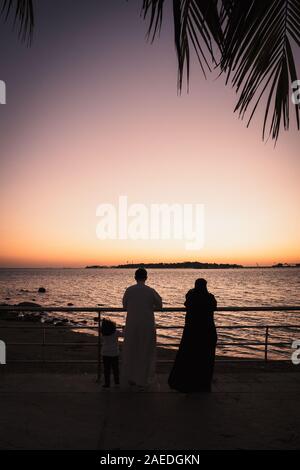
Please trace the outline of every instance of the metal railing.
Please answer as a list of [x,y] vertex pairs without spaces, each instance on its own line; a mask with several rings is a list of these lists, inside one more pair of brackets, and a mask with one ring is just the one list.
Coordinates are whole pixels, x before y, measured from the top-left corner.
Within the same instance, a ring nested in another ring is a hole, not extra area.
[[[97,326],[72,325],[54,326],[41,323],[37,326],[21,325],[0,325],[0,329],[33,329],[42,331],[42,342],[28,342],[6,343],[7,346],[42,346],[42,360],[18,360],[9,362],[24,363],[62,363],[66,364],[71,363],[92,363],[97,364],[97,380],[100,380],[101,374],[101,313],[125,313],[125,308],[110,307],[59,307],[45,306],[41,307],[25,306],[0,306],[0,320],[1,318],[1,312],[36,313],[49,313],[53,312],[76,313],[97,313]],[[297,325],[290,324],[258,325],[222,325],[217,327],[217,330],[252,329],[265,330],[264,341],[232,341],[218,342],[218,346],[262,346],[264,352],[263,361],[268,362],[268,352],[270,346],[286,346],[292,343],[283,341],[277,342],[269,340],[271,329],[300,329],[300,323]],[[67,346],[76,345],[97,347],[97,356],[95,360],[50,360],[45,358],[45,348],[49,346]],[[54,329],[57,330],[97,330],[97,342],[89,342],[85,343],[79,342],[46,342],[46,331]],[[267,311],[278,312],[282,311],[287,312],[300,312],[300,306],[257,306],[253,307],[218,307],[215,312],[228,312]],[[187,309],[180,307],[166,307],[155,311],[158,312],[185,312]],[[174,329],[181,330],[184,326],[160,326],[159,324],[158,329]],[[178,344],[168,343],[168,346],[177,346]],[[157,362],[169,362],[164,359]],[[240,359],[232,359],[235,361]]]

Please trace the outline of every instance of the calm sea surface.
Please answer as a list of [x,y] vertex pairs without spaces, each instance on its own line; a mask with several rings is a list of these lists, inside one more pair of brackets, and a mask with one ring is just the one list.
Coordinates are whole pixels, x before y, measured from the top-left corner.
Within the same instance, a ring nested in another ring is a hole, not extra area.
[[[219,306],[259,306],[300,305],[300,268],[265,269],[255,268],[253,269],[196,270],[183,269],[149,270],[148,284],[156,289],[162,297],[165,307],[182,307],[186,292],[192,287],[197,276],[207,278],[209,290],[215,295]],[[121,306],[122,295],[126,287],[134,283],[133,278],[134,270],[128,269],[0,269],[0,301],[13,304],[25,301],[34,301],[42,305],[53,306],[65,306],[70,302],[77,306]],[[215,314],[216,326],[229,325],[237,327],[243,325],[252,325],[251,330],[219,330],[219,342],[259,341],[263,339],[261,330],[254,327],[265,324],[277,325],[282,323],[300,325],[300,313],[294,312],[221,312]],[[181,330],[161,330],[158,326],[179,326],[183,324],[184,313],[156,313],[158,328],[158,341],[166,346],[170,347],[180,339]],[[238,356],[261,356],[263,349],[256,346],[219,346],[219,353]],[[281,330],[271,330],[270,341],[291,341],[300,338],[300,329],[291,331]],[[85,319],[92,321],[94,314],[72,313],[64,316],[79,321]],[[124,314],[116,316],[109,314],[110,318],[115,318],[120,325],[124,324]],[[37,289],[43,286],[47,290],[45,294],[38,294]],[[277,356],[280,348],[273,347],[273,354]],[[286,353],[290,354],[291,350],[288,346]]]

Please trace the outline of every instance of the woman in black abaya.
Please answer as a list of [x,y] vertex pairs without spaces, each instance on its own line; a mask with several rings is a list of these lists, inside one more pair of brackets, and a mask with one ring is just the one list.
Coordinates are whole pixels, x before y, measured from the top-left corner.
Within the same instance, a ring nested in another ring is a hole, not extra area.
[[211,391],[211,383],[213,374],[217,336],[213,315],[217,305],[216,299],[212,294],[208,292],[205,279],[196,279],[195,288],[187,292],[185,301],[186,313],[185,324],[181,341],[172,370],[170,374],[168,382],[170,387],[180,392],[207,392]]

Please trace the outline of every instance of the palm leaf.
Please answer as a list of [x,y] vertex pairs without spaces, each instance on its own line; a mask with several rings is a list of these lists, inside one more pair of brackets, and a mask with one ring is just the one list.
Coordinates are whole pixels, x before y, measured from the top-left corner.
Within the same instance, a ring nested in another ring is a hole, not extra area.
[[[289,129],[289,102],[291,91],[291,83],[297,79],[292,47],[293,43],[299,47],[300,43],[300,0],[173,0],[173,13],[176,47],[178,62],[178,86],[181,91],[184,72],[189,82],[190,64],[190,51],[192,47],[195,51],[204,74],[211,69],[211,64],[216,65],[214,50],[221,51],[220,71],[227,75],[226,82],[230,80],[238,95],[238,100],[235,109],[242,119],[250,109],[250,114],[247,125],[249,125],[263,97],[266,101],[263,125],[263,139],[269,121],[270,125],[269,133],[276,142],[282,123],[285,129]],[[151,16],[148,34],[152,36],[153,41],[162,24],[164,0],[143,0],[144,18]],[[299,107],[295,106],[296,123],[299,130]]]
[[31,42],[34,24],[34,18],[33,5],[32,0],[2,0],[2,5],[0,8],[0,15],[4,16],[6,22],[11,16],[13,19],[13,26],[19,25],[18,30],[18,34],[20,39],[25,42],[26,41]]
[[[227,73],[227,82],[230,78],[239,96],[235,111],[239,111],[239,116],[243,118],[252,103],[254,103],[247,125],[249,125],[261,99],[266,95],[266,104],[263,127],[263,138],[265,138],[267,124],[270,120],[269,134],[276,142],[282,123],[285,130],[289,128],[289,103],[291,91],[291,83],[297,79],[291,44],[292,39],[299,47],[300,39],[300,0],[243,0],[243,3],[237,0],[231,2],[224,31],[224,44],[221,65],[222,70]],[[299,130],[299,108],[295,105],[296,121]]]
[[162,21],[164,0],[143,0],[142,10],[144,19],[148,16],[150,16],[149,26],[147,34],[148,38],[152,35],[152,42],[158,32],[160,32]]
[[[190,50],[192,46],[197,56],[204,75],[206,74],[206,69],[211,70],[211,65],[216,63],[214,53],[213,42],[220,48],[222,43],[222,31],[217,6],[218,0],[173,0],[173,13],[175,40],[178,62],[178,87],[181,91],[184,73],[185,70],[187,75],[187,80],[189,80],[190,61]],[[160,29],[162,20],[164,0],[144,0],[143,4],[144,18],[150,15],[150,20],[148,32],[152,36],[152,40]]]

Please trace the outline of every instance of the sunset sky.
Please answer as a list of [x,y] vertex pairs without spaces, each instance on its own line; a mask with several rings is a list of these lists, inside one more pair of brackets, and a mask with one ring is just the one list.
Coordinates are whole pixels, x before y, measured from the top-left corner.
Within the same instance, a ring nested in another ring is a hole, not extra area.
[[[213,74],[205,80],[198,65],[192,64],[189,93],[176,94],[177,68],[171,21],[167,11],[160,39],[151,44],[144,39],[147,25],[139,16],[141,1],[47,1],[37,4],[34,40],[30,49],[21,44],[8,25],[1,24],[0,55],[1,59],[0,78],[7,83],[7,104],[0,106],[1,187],[0,191],[1,231],[0,266],[83,266],[87,264],[196,260],[206,262],[229,262],[250,265],[283,262],[300,262],[299,237],[300,232],[299,137],[293,118],[290,132],[282,132],[275,148],[272,141],[261,142],[262,111],[257,113],[250,128],[233,113],[236,98],[235,93]],[[96,238],[96,209],[99,203],[117,203],[120,195],[127,195],[129,203],[196,203],[205,205],[205,245],[200,251],[187,251],[182,241],[143,241],[121,240],[101,241]]]

